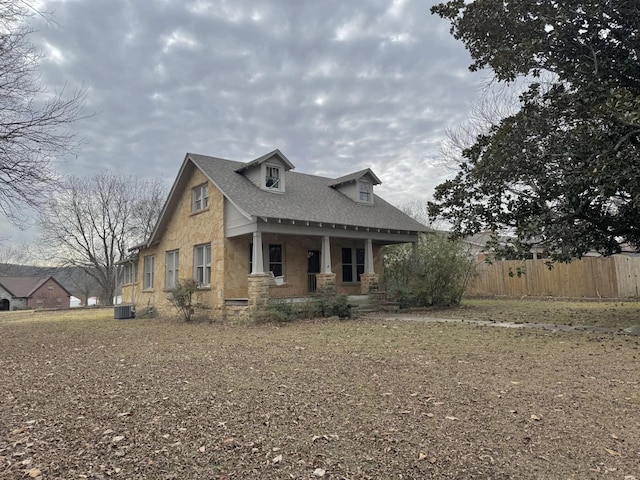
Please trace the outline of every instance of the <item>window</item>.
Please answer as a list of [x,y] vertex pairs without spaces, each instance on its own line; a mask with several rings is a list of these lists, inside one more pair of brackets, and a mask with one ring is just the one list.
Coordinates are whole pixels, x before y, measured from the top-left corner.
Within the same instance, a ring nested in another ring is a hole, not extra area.
[[123,284],[137,283],[138,279],[138,270],[137,259],[135,263],[128,263],[124,265],[123,272]]
[[197,212],[208,208],[208,184],[204,184],[194,188],[192,192],[193,192],[192,212]]
[[364,181],[360,181],[359,184],[359,200],[363,202],[371,202],[371,183]]
[[143,284],[143,289],[147,290],[148,289],[153,289],[154,283],[155,258],[155,256],[145,256],[144,259],[143,273],[144,277]]
[[194,278],[200,286],[210,286],[211,278],[211,244],[207,244],[203,245],[199,245],[194,248]]
[[[274,277],[282,277],[284,274],[284,265],[283,246],[280,244],[268,244],[268,259],[266,256],[264,260],[268,260],[268,271],[273,272]],[[253,263],[253,244],[249,244],[249,273],[252,273]]]
[[266,172],[265,187],[272,189],[280,189],[280,168],[278,167],[266,165]]
[[166,276],[165,287],[169,289],[175,287],[177,283],[179,276],[179,251],[177,250],[167,252],[166,257]]
[[360,282],[360,276],[364,273],[365,261],[365,248],[342,248],[342,282]]
[[275,277],[279,277],[283,276],[283,264],[282,245],[278,244],[269,244],[269,271],[273,273]]

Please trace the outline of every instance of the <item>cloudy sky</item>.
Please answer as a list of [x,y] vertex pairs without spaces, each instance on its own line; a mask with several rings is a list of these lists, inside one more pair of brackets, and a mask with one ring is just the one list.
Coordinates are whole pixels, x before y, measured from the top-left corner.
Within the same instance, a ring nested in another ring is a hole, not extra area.
[[[171,184],[187,151],[247,162],[278,147],[301,172],[337,177],[369,166],[384,182],[376,192],[398,206],[416,200],[425,201],[451,171],[439,166],[440,148],[447,127],[463,122],[487,75],[467,71],[470,59],[462,44],[451,37],[448,23],[428,11],[435,2],[420,0],[40,0],[39,8],[52,13],[56,26],[34,19],[38,33],[33,38],[45,55],[41,65],[42,82],[51,90],[86,88],[87,96],[86,112],[96,114],[72,126],[84,142],[75,154],[58,162],[61,173],[91,175],[104,170],[165,178]],[[30,239],[34,231],[19,232],[3,222],[0,227],[16,244]]]

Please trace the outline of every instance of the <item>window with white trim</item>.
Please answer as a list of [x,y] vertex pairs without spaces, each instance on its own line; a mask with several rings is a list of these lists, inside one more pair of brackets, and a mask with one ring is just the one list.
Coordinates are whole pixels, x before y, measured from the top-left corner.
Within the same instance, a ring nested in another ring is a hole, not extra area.
[[137,261],[126,263],[123,268],[123,284],[128,284],[137,283],[138,279],[138,266]]
[[179,252],[180,251],[176,250],[166,252],[166,270],[165,287],[168,289],[175,287],[177,283],[179,276]]
[[[264,264],[269,266],[268,267],[267,271],[273,273],[274,277],[283,277],[285,272],[284,265],[284,250],[282,244],[269,244],[267,247],[263,257],[265,261]],[[252,242],[249,246],[249,261],[248,270],[251,274],[253,266],[253,245]]]
[[143,262],[143,289],[148,290],[153,289],[154,285],[155,255],[151,255],[149,256],[145,256]]
[[270,189],[275,189],[277,190],[281,188],[280,179],[280,167],[270,165],[266,165],[265,170],[265,186]]
[[192,212],[197,212],[208,208],[208,197],[209,199],[208,190],[208,184],[205,183],[196,187],[192,191]]
[[371,203],[372,194],[371,192],[371,188],[372,186],[370,182],[364,181],[360,181],[358,182],[359,186],[359,199],[362,203],[363,202]]
[[360,276],[364,273],[365,265],[365,248],[352,248],[348,247],[346,248],[342,248],[342,282],[360,282]]
[[210,286],[211,280],[211,243],[208,244],[198,245],[194,247],[194,278],[198,283],[202,287]]
[[282,277],[284,272],[284,268],[283,251],[281,244],[269,244],[268,256],[269,264],[269,271],[272,272],[275,277]]

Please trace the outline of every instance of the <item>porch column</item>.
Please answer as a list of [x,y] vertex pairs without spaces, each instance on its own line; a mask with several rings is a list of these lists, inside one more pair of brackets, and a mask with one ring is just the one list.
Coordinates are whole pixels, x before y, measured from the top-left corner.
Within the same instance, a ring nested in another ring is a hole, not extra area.
[[375,273],[374,270],[373,254],[372,245],[372,239],[366,239],[365,244],[365,268],[364,273],[371,274]]
[[254,231],[253,234],[252,264],[252,269],[251,274],[264,274],[264,267],[263,252],[261,232],[259,231]]
[[330,236],[323,236],[322,241],[322,249],[321,254],[322,264],[321,273],[326,274],[332,274],[331,268],[331,264],[330,241]]
[[322,241],[321,262],[322,260],[321,273],[316,274],[317,290],[328,294],[332,294],[336,292],[336,275],[331,271],[330,236],[323,236]]
[[251,273],[248,277],[248,305],[250,313],[258,313],[264,311],[268,308],[269,294],[269,286],[270,276],[264,272],[264,264],[262,246],[262,237],[260,231],[254,231],[253,236],[252,261],[252,269]]
[[370,294],[378,291],[379,276],[374,271],[373,251],[372,244],[372,239],[366,239],[365,244],[365,264],[364,273],[360,276],[361,288],[361,294]]

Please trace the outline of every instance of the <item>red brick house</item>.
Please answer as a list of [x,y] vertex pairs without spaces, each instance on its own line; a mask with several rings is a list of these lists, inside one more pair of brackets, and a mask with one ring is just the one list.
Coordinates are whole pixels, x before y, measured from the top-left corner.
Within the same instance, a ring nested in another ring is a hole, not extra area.
[[0,277],[0,311],[34,309],[61,309],[70,308],[70,292],[67,290],[51,276],[46,277]]

